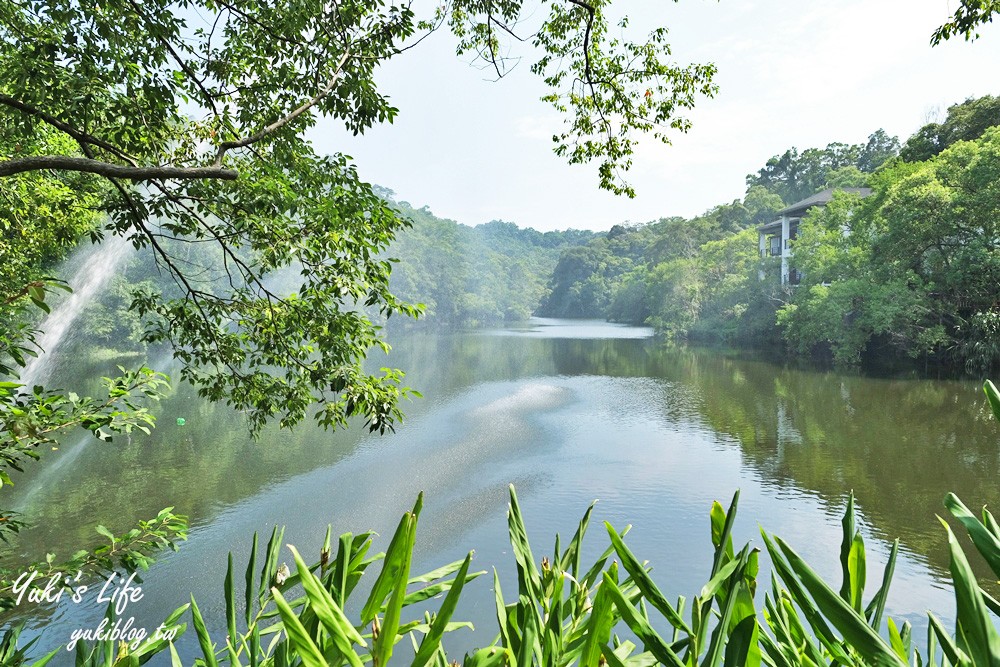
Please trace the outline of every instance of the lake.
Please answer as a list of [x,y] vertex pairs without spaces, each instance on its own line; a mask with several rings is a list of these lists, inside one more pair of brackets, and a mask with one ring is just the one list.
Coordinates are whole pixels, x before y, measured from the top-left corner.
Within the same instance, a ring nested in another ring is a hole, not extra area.
[[[937,521],[945,494],[953,490],[972,508],[1000,503],[1000,430],[987,409],[979,382],[862,375],[798,367],[734,352],[664,345],[646,329],[589,321],[535,319],[523,325],[494,331],[400,334],[390,358],[375,361],[407,370],[407,383],[425,395],[403,406],[408,418],[395,434],[379,437],[359,428],[330,434],[307,423],[292,432],[267,429],[255,443],[247,434],[241,415],[201,400],[184,384],[156,409],[160,424],[153,433],[102,444],[72,432],[61,447],[18,478],[7,500],[36,524],[3,559],[10,567],[53,550],[65,558],[77,547],[96,544],[93,526],[100,522],[119,534],[168,505],[191,518],[190,538],[177,553],[166,554],[145,577],[142,597],[126,613],[151,630],[193,592],[217,638],[224,634],[223,578],[228,551],[233,551],[240,574],[254,530],[266,538],[274,524],[287,525],[285,540],[315,561],[328,523],[340,532],[377,530],[376,550],[385,547],[400,516],[423,490],[426,504],[418,528],[416,573],[460,558],[475,548],[475,569],[498,569],[508,597],[517,584],[506,532],[507,484],[516,485],[536,558],[548,554],[557,531],[568,540],[589,503],[597,500],[586,552],[594,557],[608,544],[602,521],[633,527],[626,541],[640,558],[650,560],[658,583],[671,596],[697,594],[711,568],[709,506],[742,491],[734,539],[762,546],[759,527],[782,537],[839,588],[840,521],[849,491],[854,490],[869,557],[869,595],[877,589],[893,537],[902,543],[887,612],[925,628],[925,610],[932,609],[950,623],[953,613],[944,530]],[[479,630],[456,632],[445,643],[454,654],[489,643],[496,633],[491,576],[469,583],[457,617],[474,621]],[[73,629],[96,626],[104,608],[65,602],[42,613],[23,603],[43,649],[66,644]],[[77,387],[114,371],[115,359],[96,354],[73,354],[59,365],[52,384]],[[180,646],[189,657],[197,651],[192,630]]]

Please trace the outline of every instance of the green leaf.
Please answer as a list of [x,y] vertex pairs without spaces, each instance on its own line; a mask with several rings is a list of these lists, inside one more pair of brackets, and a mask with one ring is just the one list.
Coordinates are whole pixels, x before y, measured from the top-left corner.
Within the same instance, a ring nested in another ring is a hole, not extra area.
[[887,599],[898,553],[899,547],[899,541],[897,538],[893,543],[890,554],[883,572],[882,584],[871,601],[866,609],[866,616],[869,618],[871,627],[877,631],[879,630]]
[[511,638],[508,636],[506,607],[502,592],[498,574],[496,568],[493,569],[494,579],[494,599],[497,619],[500,632],[500,638],[504,647],[511,647]]
[[508,518],[509,536],[518,571],[520,589],[522,593],[528,595],[531,600],[538,601],[542,598],[541,578],[534,561],[514,486],[509,484],[509,494],[510,502],[508,510]]
[[652,653],[660,662],[671,667],[685,667],[684,663],[663,639],[636,610],[624,596],[606,571],[603,575],[602,588],[606,589],[608,594],[626,623],[643,643],[644,648]]
[[539,639],[538,615],[535,611],[534,606],[523,599],[519,605],[524,611],[523,617],[524,621],[520,646],[517,655],[517,665],[534,665],[540,662],[542,655]]
[[855,523],[854,500],[853,490],[849,495],[846,509],[842,522],[842,538],[840,556],[842,572],[842,582],[840,594],[843,599],[854,606],[853,599],[854,584],[856,577],[851,568],[851,553],[857,532]]
[[329,667],[321,651],[306,631],[298,617],[277,588],[272,586],[271,591],[289,641],[294,648],[297,656],[305,667]]
[[698,595],[702,600],[707,601],[715,596],[724,583],[726,583],[732,574],[741,564],[738,560],[734,559],[725,564],[703,587]]
[[202,653],[204,657],[206,667],[217,667],[218,665],[215,655],[214,648],[209,634],[205,625],[204,620],[196,602],[192,594],[191,599],[191,610],[194,626]]
[[361,613],[361,624],[366,625],[372,622],[376,615],[380,610],[387,596],[396,588],[397,580],[409,538],[409,532],[411,528],[410,519],[416,517],[422,504],[422,494],[420,494],[413,513],[404,514],[399,523],[387,549],[383,566],[375,582]]
[[725,600],[717,626],[713,632],[708,651],[701,667],[715,667],[721,662],[728,639],[733,610],[736,604],[737,596],[737,587],[742,585],[743,569],[746,565],[749,547],[744,547],[738,557],[734,559],[738,567],[733,570],[730,581],[730,585],[726,591]]
[[959,634],[965,638],[971,658],[978,665],[1000,665],[1000,638],[981,594],[976,577],[966,559],[964,553],[947,523],[942,518],[941,523],[946,529],[950,553],[950,568],[956,596],[957,610],[957,625]]
[[62,647],[58,647],[52,651],[48,654],[33,663],[32,663],[31,667],[45,667],[56,655],[61,653],[64,649]]
[[[600,645],[600,655],[603,656],[607,664],[611,667],[627,667],[626,663],[619,657],[612,648],[605,643]],[[581,667],[585,664],[581,661]],[[597,664],[596,662],[592,664]]]
[[967,654],[958,647],[939,619],[931,613],[928,613],[928,617],[930,626],[941,645],[942,650],[944,654],[953,665],[970,665],[971,663]]
[[411,667],[424,667],[438,650],[446,627],[452,616],[456,607],[467,578],[468,571],[472,556],[470,551],[455,578],[455,582],[435,616],[429,631],[422,641],[414,659]]
[[987,562],[997,577],[1000,577],[1000,539],[987,526],[975,517],[955,494],[949,493],[946,497],[944,503],[946,507],[965,527],[979,552]]
[[713,542],[716,548],[711,574],[713,578],[725,561],[730,560],[734,557],[734,550],[731,535],[732,528],[735,521],[740,493],[738,489],[734,494],[728,513],[721,513],[721,504],[713,503],[711,518]]
[[253,605],[254,577],[255,573],[258,544],[258,533],[255,531],[253,536],[252,545],[247,568],[245,574],[245,589],[244,594],[245,600],[245,622],[249,628],[253,614]]
[[400,621],[401,609],[405,598],[410,566],[414,547],[417,520],[422,504],[422,495],[420,493],[413,511],[404,515],[400,525],[399,541],[395,536],[387,552],[382,571],[375,585],[379,586],[379,580],[383,580],[390,591],[389,598],[378,637],[373,641],[372,658],[377,665],[388,665],[392,654]]
[[646,600],[662,613],[673,626],[691,635],[692,631],[680,615],[673,607],[653,581],[646,570],[609,523],[604,522],[612,545],[624,568],[628,572]]
[[850,603],[860,614],[863,610],[863,594],[866,581],[866,559],[863,539],[859,531],[852,540],[849,556],[850,590]]
[[477,651],[471,656],[467,656],[463,663],[463,667],[502,667],[506,665],[516,665],[512,658],[509,650],[501,647],[491,646]]
[[990,380],[986,380],[984,383],[983,389],[988,399],[989,404],[996,419],[1000,420],[1000,392],[994,384]]
[[233,580],[233,557],[231,552],[229,552],[227,569],[224,584],[224,591],[226,607],[227,635],[227,647],[231,664],[238,664],[238,659],[236,654],[235,645],[238,639],[236,624],[236,601]]
[[596,593],[584,635],[584,641],[579,663],[580,667],[596,667],[603,651],[602,647],[609,641],[612,629],[616,621],[614,613],[614,605],[605,587],[601,586]]
[[366,643],[327,590],[323,587],[322,583],[310,570],[293,545],[287,545],[293,556],[302,586],[309,601],[309,607],[321,623],[338,650],[353,667],[362,667],[363,663],[355,652],[352,643],[367,647]]
[[278,561],[279,554],[284,532],[284,528],[279,529],[276,525],[273,530],[266,549],[265,556],[265,561],[260,574],[260,579],[258,593],[258,604],[263,608],[264,598],[267,591],[273,584],[279,566]]
[[[724,667],[758,667],[761,663],[761,655],[759,641],[760,635],[756,617],[752,614],[743,617],[735,626],[731,632],[725,646]],[[741,584],[739,593],[745,593],[746,586]]]
[[891,646],[901,660],[906,661],[908,660],[907,652],[903,640],[895,623],[892,618],[887,618],[887,627]]
[[569,571],[574,578],[580,577],[581,559],[581,548],[584,537],[589,526],[590,520],[596,501],[589,505],[580,521],[574,536],[560,558],[560,569],[563,571]]
[[777,537],[773,539],[780,548],[793,572],[812,596],[824,615],[843,635],[845,640],[856,650],[867,658],[881,665],[894,665],[900,667],[905,667],[892,649],[868,624],[866,619],[829,587],[795,551]]

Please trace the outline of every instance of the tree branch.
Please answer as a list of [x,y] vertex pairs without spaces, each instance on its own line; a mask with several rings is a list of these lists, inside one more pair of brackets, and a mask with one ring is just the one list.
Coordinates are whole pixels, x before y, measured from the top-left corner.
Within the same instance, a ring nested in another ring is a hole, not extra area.
[[227,151],[232,149],[245,147],[258,142],[281,129],[324,99],[333,89],[342,74],[344,66],[351,55],[350,51],[346,50],[340,59],[332,76],[318,93],[288,114],[267,126],[253,135],[232,141],[226,141],[219,145],[214,165],[216,168],[221,167],[222,161]]
[[108,151],[135,166],[135,160],[113,145],[76,128],[34,107],[14,98],[4,94],[0,94],[0,103],[38,118],[48,124],[65,133],[82,144],[90,144]]
[[[201,92],[204,99],[210,107],[214,116],[218,117],[219,113],[214,101],[212,94],[207,90],[202,81],[181,56],[177,53],[172,44],[157,31],[150,29],[150,35],[155,35],[157,40],[164,46],[176,63]],[[144,19],[147,24],[152,29],[155,25],[149,17],[142,9],[142,7],[133,0],[128,1],[138,15]]]
[[583,0],[567,0],[572,4],[579,6],[587,10],[589,15],[585,31],[583,46],[585,61],[585,70],[588,81],[593,87],[590,53],[590,41],[592,28],[596,12],[594,6]]
[[57,155],[45,155],[8,160],[0,162],[0,177],[10,176],[19,173],[49,169],[90,173],[109,178],[115,178],[132,181],[146,181],[156,179],[205,179],[236,180],[239,172],[219,166],[185,168],[169,166],[156,166],[146,167],[119,165],[86,158]]

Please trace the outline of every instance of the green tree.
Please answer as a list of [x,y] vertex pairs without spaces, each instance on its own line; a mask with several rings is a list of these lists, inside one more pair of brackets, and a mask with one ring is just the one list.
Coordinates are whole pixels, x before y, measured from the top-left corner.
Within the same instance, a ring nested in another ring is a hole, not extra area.
[[[342,426],[351,415],[363,416],[370,428],[385,431],[398,418],[399,372],[367,373],[360,363],[371,348],[384,347],[374,324],[354,306],[361,303],[385,315],[418,313],[388,290],[390,263],[379,256],[405,222],[361,180],[345,155],[317,156],[302,135],[324,116],[358,133],[398,113],[376,86],[374,71],[438,25],[447,24],[459,37],[459,52],[476,52],[503,73],[501,35],[511,40],[527,19],[520,0],[504,0],[488,9],[468,0],[458,0],[420,18],[407,5],[357,0],[345,3],[232,1],[75,3],[68,0],[38,0],[6,5],[0,16],[4,48],[0,60],[0,101],[12,119],[7,137],[29,149],[43,132],[56,133],[67,146],[22,152],[0,162],[0,178],[36,173],[78,174],[111,191],[98,208],[109,217],[104,231],[128,237],[179,284],[179,297],[149,291],[137,295],[134,308],[150,320],[149,340],[171,342],[183,365],[181,375],[212,400],[225,400],[246,411],[254,428],[273,416],[288,426],[302,419],[313,404],[320,424]],[[552,89],[546,99],[567,114],[568,123],[555,148],[572,162],[598,161],[601,186],[631,194],[623,178],[638,132],[651,131],[666,142],[661,126],[685,131],[691,123],[677,113],[713,91],[713,65],[675,66],[661,27],[635,43],[609,32],[606,3],[556,2],[529,34],[540,55],[532,68]],[[186,266],[177,255],[188,242],[209,242],[217,248],[215,266]],[[299,285],[290,294],[272,290],[266,277],[287,266],[301,266]]]
[[859,188],[868,186],[868,176],[854,165],[848,165],[843,167],[829,170],[827,173],[825,187],[834,189],[853,188]]
[[750,186],[747,191],[743,203],[750,215],[749,225],[755,227],[771,221],[776,213],[784,207],[782,199],[776,194],[761,186]]
[[[62,257],[83,236],[97,229],[102,219],[97,211],[104,194],[100,185],[83,175],[74,173],[61,173],[55,176],[41,172],[33,172],[0,179],[0,196],[4,202],[3,211],[0,215],[0,294],[5,305],[9,306],[25,295],[27,286],[43,277],[44,268]],[[71,139],[50,128],[42,128],[32,137],[18,138],[10,113],[0,117],[0,151],[6,155],[56,152],[73,149],[74,145]]]
[[1000,3],[996,0],[960,0],[956,9],[951,19],[938,28],[933,34],[931,40],[932,46],[947,40],[952,36],[960,35],[969,42],[980,37],[976,29],[983,24],[992,22],[993,16],[1000,13]]
[[803,278],[792,299],[778,311],[778,322],[789,346],[803,355],[825,348],[838,363],[857,364],[873,337],[891,336],[897,347],[912,353],[931,298],[926,289],[919,289],[911,276],[894,275],[886,279],[876,276],[873,236],[858,196],[840,193],[827,206],[811,210],[801,224],[795,246],[795,262]]
[[925,125],[909,138],[900,152],[901,159],[911,162],[923,161],[931,158],[958,141],[968,141],[980,138],[988,128],[1000,125],[1000,98],[988,95],[980,98],[970,98],[961,103],[953,105],[948,108],[946,119],[941,123],[930,123]]
[[906,355],[940,354],[984,368],[1000,363],[1000,351],[993,342],[998,316],[995,289],[999,276],[997,212],[1000,208],[1000,128],[990,128],[976,141],[959,141],[931,159],[919,163],[897,162],[872,176],[875,194],[862,202],[850,196],[837,196],[827,207],[815,209],[801,223],[795,245],[795,263],[804,273],[803,282],[792,300],[778,314],[786,338],[793,347],[803,352],[827,345],[837,360],[856,364],[871,342]]
[[830,143],[824,148],[810,148],[800,152],[794,147],[779,156],[773,156],[758,173],[747,175],[748,187],[761,186],[779,195],[786,204],[793,204],[827,187],[857,187],[866,180],[858,172],[871,173],[897,154],[900,142],[880,129],[869,136],[867,143],[851,145],[837,142]]
[[600,239],[586,246],[571,248],[562,253],[550,279],[549,291],[543,299],[537,311],[538,315],[553,317],[602,317],[610,296],[606,281],[621,274],[631,266],[621,268],[625,270],[616,271],[614,266],[622,264],[609,251],[606,239]]
[[426,311],[419,324],[406,320],[407,326],[467,327],[474,326],[497,326],[506,322],[526,320],[538,306],[562,249],[580,244],[594,237],[594,233],[575,231],[542,233],[532,229],[522,229],[509,222],[493,221],[473,228],[435,217],[426,207],[416,210],[404,203],[396,203],[395,208],[412,222],[412,227],[399,234],[390,249],[390,254],[397,259],[390,284],[393,292],[403,298],[425,303]]
[[885,179],[871,205],[875,207],[871,216],[874,266],[878,279],[911,275],[934,294],[934,307],[927,317],[944,327],[959,358],[977,357],[979,366],[993,366],[1000,360],[1000,352],[993,347],[993,352],[984,356],[983,344],[990,340],[988,324],[996,315],[996,285],[1000,277],[997,212],[1000,208],[1000,128],[989,128],[979,140],[955,143],[931,160],[911,165],[901,165],[879,177]]
[[880,129],[870,135],[866,144],[861,148],[856,165],[859,170],[865,173],[872,173],[890,159],[898,155],[900,148],[899,138],[886,134],[885,129]]

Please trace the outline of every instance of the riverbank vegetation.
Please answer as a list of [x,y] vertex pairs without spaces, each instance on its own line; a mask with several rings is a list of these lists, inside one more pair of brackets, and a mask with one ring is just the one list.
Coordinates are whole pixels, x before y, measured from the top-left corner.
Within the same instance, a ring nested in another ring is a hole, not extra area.
[[[620,322],[649,323],[671,337],[763,345],[783,345],[799,354],[821,354],[843,363],[859,363],[865,355],[921,357],[980,371],[1000,364],[1000,316],[995,293],[998,275],[997,216],[1000,205],[1000,98],[988,96],[953,105],[943,121],[926,125],[903,144],[879,130],[864,143],[853,145],[833,143],[822,149],[788,150],[748,177],[745,199],[718,206],[693,220],[669,219],[631,227],[620,227],[584,247],[564,252],[553,274],[549,293],[537,313],[544,315],[603,317]],[[825,188],[872,188],[871,197],[839,195],[828,205],[809,209],[791,245],[798,285],[781,285],[776,259],[760,257],[756,227],[777,217],[778,211]]]
[[[379,194],[407,224],[381,255],[392,264],[389,288],[399,300],[420,305],[420,318],[387,318],[371,307],[365,311],[375,324],[454,329],[486,327],[527,320],[539,306],[561,253],[602,235],[588,230],[573,230],[542,232],[498,220],[472,227],[436,217],[427,207],[415,208],[407,202],[397,202],[389,189],[379,188]],[[132,307],[135,291],[180,296],[169,278],[136,254],[124,259],[118,272],[89,304],[79,321],[88,346],[108,346],[122,352],[146,350],[144,318]],[[207,266],[219,259],[210,247],[196,246],[183,249],[186,262]],[[268,278],[274,291],[287,292],[296,290],[297,271],[287,269]]]
[[597,236],[594,232],[579,230],[540,232],[498,220],[472,227],[434,217],[427,208],[415,209],[405,203],[393,204],[413,225],[398,235],[388,253],[398,260],[394,267],[390,284],[394,292],[405,300],[424,304],[424,312],[418,322],[432,326],[457,327],[494,326],[528,319],[537,308],[561,253],[566,249],[583,244]]

